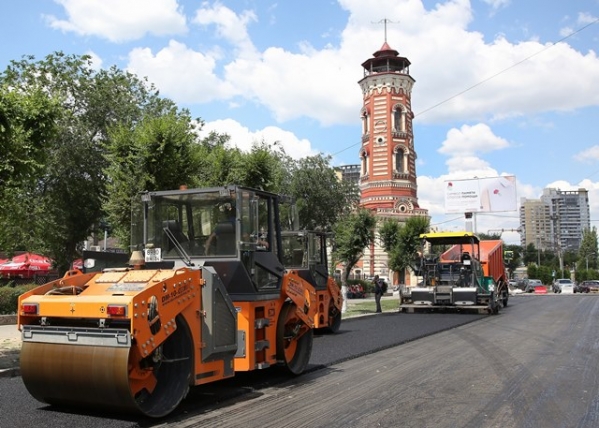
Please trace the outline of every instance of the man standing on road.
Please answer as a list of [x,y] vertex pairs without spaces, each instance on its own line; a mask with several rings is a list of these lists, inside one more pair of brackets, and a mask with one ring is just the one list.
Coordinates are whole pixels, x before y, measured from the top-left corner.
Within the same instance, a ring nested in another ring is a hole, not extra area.
[[378,275],[377,274],[374,278],[374,290],[376,306],[376,313],[380,313],[382,312],[381,307],[381,299],[383,292],[383,288],[380,280]]

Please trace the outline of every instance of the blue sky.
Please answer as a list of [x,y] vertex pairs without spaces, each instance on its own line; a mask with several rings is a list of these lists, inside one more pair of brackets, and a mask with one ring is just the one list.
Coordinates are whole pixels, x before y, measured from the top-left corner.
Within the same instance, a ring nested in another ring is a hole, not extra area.
[[[115,65],[149,79],[165,95],[207,122],[205,129],[229,133],[234,143],[247,150],[254,141],[278,142],[295,158],[321,152],[333,156],[333,165],[357,164],[361,129],[359,117],[362,99],[358,82],[362,77],[361,64],[384,44],[383,19],[387,19],[387,43],[412,62],[410,73],[416,81],[412,95],[419,203],[430,212],[433,225],[445,230],[464,229],[463,216],[444,214],[444,181],[511,174],[517,177],[518,198],[538,198],[546,186],[569,191],[581,187],[589,189],[592,225],[597,227],[599,208],[599,0],[452,0],[287,0],[279,2],[264,0],[212,1],[170,0],[10,0],[3,3],[4,13],[0,15],[0,33],[4,41],[0,56],[1,69],[26,54],[40,59],[56,50],[71,54],[91,54],[97,68]],[[477,232],[505,229],[503,237],[508,243],[519,243],[517,211],[479,215],[476,222]]]

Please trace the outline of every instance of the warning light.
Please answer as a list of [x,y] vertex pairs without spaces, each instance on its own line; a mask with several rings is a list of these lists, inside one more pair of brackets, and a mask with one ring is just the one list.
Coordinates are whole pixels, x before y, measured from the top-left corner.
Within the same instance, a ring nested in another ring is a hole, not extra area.
[[127,309],[125,305],[108,305],[107,308],[107,314],[111,316],[126,316],[126,309]]
[[24,314],[34,315],[38,313],[38,305],[36,304],[30,304],[27,303],[22,305],[22,310]]

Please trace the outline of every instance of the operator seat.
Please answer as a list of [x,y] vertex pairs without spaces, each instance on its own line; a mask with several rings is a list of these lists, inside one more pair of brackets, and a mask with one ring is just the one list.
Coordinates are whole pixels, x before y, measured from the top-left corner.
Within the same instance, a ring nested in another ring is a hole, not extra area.
[[[179,244],[187,243],[189,241],[188,237],[184,234],[178,221],[176,220],[167,220],[163,222],[163,228],[169,230],[172,234]],[[167,242],[169,250],[174,248],[174,244],[167,237]]]

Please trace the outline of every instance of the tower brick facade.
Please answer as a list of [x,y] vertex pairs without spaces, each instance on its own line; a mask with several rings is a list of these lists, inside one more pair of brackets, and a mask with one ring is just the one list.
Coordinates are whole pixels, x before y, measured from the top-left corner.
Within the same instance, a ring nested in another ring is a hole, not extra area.
[[[360,165],[360,176],[361,206],[373,211],[379,220],[389,218],[404,221],[411,216],[428,216],[428,211],[419,207],[417,195],[416,153],[414,143],[411,95],[415,81],[409,74],[410,61],[388,45],[386,40],[382,47],[363,63],[364,77],[358,82],[362,90],[363,104],[360,115],[362,123],[362,144],[359,151]],[[362,262],[362,267],[365,274],[387,276],[393,283],[404,282],[409,283],[408,278],[393,278],[387,267],[387,256],[381,247],[378,238]]]

